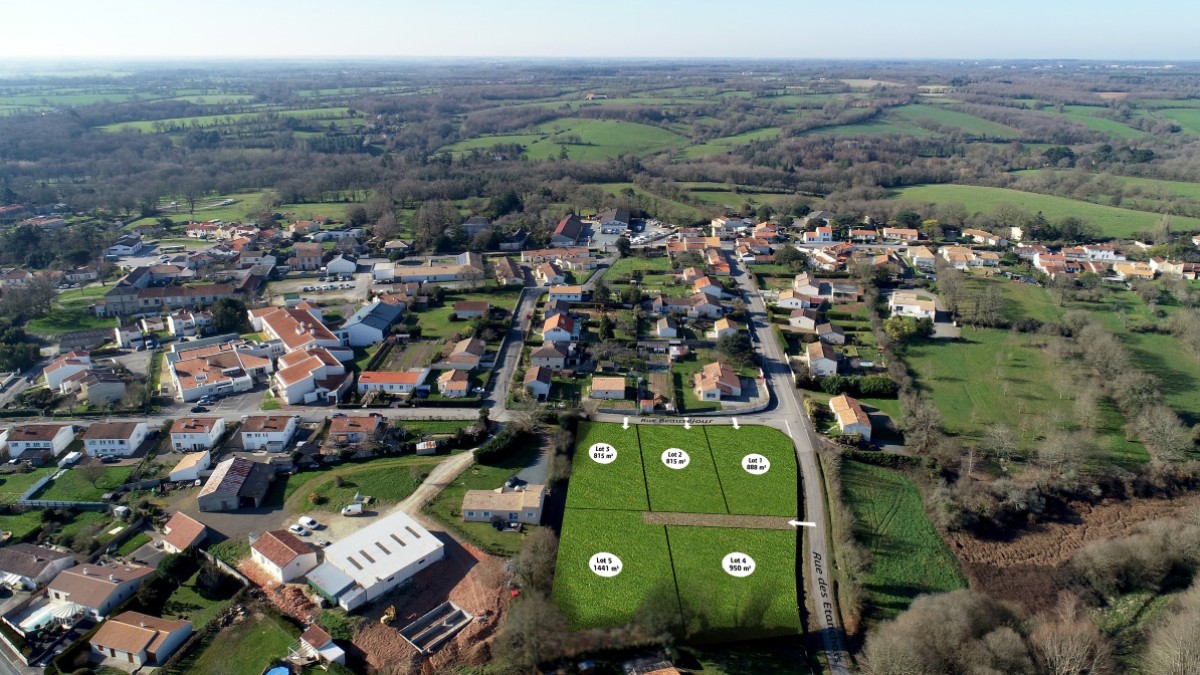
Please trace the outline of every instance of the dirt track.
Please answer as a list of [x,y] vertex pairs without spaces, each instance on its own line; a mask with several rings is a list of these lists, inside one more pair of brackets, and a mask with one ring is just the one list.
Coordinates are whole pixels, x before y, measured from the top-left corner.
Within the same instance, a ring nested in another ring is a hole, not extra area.
[[668,512],[643,512],[643,519],[646,524],[663,525],[713,527],[751,529],[795,530],[795,527],[789,524],[787,518],[775,516],[757,516]]
[[1089,542],[1132,534],[1140,523],[1176,515],[1189,508],[1200,506],[1200,495],[1188,495],[1175,499],[1132,499],[1121,501],[1109,501],[1094,505],[1084,503],[1074,504],[1072,513],[1060,521],[1041,524],[1009,541],[982,540],[959,532],[948,537],[948,543],[961,564],[972,589],[983,591],[996,598],[1014,601],[1035,612],[1041,609],[1065,587],[1064,568],[1072,556]]

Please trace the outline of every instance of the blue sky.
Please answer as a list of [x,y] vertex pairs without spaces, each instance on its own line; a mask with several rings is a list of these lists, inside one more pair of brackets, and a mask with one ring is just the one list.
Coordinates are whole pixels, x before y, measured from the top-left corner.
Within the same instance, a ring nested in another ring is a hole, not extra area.
[[1200,60],[1195,34],[1200,21],[1200,2],[1153,0],[1132,3],[1127,0],[887,0],[748,0],[744,1],[616,0],[584,2],[533,0],[201,0],[194,2],[153,0],[9,0],[0,15],[7,29],[0,43],[0,58],[132,57],[149,58],[234,57],[423,56],[885,58],[1046,58]]

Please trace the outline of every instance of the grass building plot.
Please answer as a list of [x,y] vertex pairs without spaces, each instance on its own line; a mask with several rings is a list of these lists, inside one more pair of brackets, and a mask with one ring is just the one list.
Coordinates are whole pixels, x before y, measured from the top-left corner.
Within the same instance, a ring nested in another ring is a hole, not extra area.
[[[646,611],[660,618],[664,610],[701,629],[703,639],[721,640],[795,634],[801,629],[796,587],[797,533],[786,521],[797,516],[797,460],[790,440],[780,432],[762,427],[642,426],[584,423],[580,427],[557,562],[555,597],[574,630],[624,625]],[[596,554],[610,554],[620,561],[620,573],[607,577],[592,568]],[[768,471],[752,473],[743,468],[743,459],[750,454],[764,455],[770,463]],[[753,571],[744,577],[727,568],[743,555],[753,561]],[[667,457],[677,469],[664,462],[663,453],[679,450],[688,454],[686,464],[680,466],[678,453]],[[615,453],[602,453],[598,462],[590,450],[599,443],[612,448]]]

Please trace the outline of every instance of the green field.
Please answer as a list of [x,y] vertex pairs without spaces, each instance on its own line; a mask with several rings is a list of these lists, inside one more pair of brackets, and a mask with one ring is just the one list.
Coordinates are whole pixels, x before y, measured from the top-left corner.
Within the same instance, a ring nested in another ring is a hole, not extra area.
[[565,118],[539,125],[529,133],[479,137],[446,146],[441,151],[459,154],[475,149],[486,150],[498,144],[519,144],[525,148],[525,155],[530,159],[557,159],[564,148],[571,159],[596,161],[613,158],[623,154],[638,155],[652,154],[673,147],[681,147],[687,144],[687,139],[671,131],[638,123],[609,120]]
[[[672,611],[671,603],[680,603],[689,621],[698,621],[703,639],[718,640],[797,633],[800,625],[796,597],[796,535],[793,531],[647,524],[642,511],[727,514],[725,494],[735,494],[736,514],[777,515],[781,521],[796,514],[796,464],[790,441],[778,431],[761,427],[684,427],[672,425],[640,425],[626,430],[617,424],[581,423],[579,430],[558,557],[554,595],[574,629],[617,626],[630,621],[645,604]],[[588,562],[595,553],[614,553],[625,567],[615,578],[593,574]],[[755,572],[744,578],[728,574],[721,564],[726,555],[734,552],[747,554],[757,563]],[[741,468],[741,457],[752,451],[767,455],[772,463],[768,473],[754,477]],[[617,448],[617,460],[605,465],[593,461],[588,453],[592,443],[605,442]],[[690,461],[686,467],[672,470],[663,464],[661,454],[670,447],[687,451]]]
[[447,293],[441,306],[410,312],[407,319],[411,327],[414,320],[421,328],[421,338],[447,338],[456,333],[469,336],[472,322],[468,320],[450,321],[454,303],[460,301],[489,301],[493,306],[512,310],[515,306],[520,293],[520,288],[513,290],[508,290],[492,293],[468,292],[455,292]]
[[[687,431],[681,426],[638,426],[637,431],[641,448],[642,462],[649,491],[650,510],[657,511],[700,513],[729,513],[703,428],[696,426]],[[684,468],[671,468],[663,463],[662,454],[669,449],[681,449],[688,453],[689,461]]]
[[1162,115],[1176,122],[1184,130],[1192,134],[1200,134],[1200,108],[1171,108],[1157,111]]
[[35,469],[26,473],[6,473],[0,476],[0,504],[13,504],[23,493],[29,489],[40,479],[57,471],[57,467],[46,467],[48,468]]
[[683,151],[682,156],[688,159],[695,159],[713,155],[723,154],[739,147],[747,145],[753,142],[778,139],[782,129],[778,127],[768,127],[730,136],[721,137],[704,143],[691,146]]
[[[1147,199],[1157,201],[1168,199],[1174,196],[1200,200],[1200,183],[1162,180],[1155,179],[1104,174],[1104,179],[1117,182],[1125,189],[1135,187],[1141,192],[1136,196],[1126,195],[1126,200],[1140,200]],[[1035,169],[1012,172],[1016,175],[1023,176],[1045,173],[1052,173],[1061,178],[1074,174],[1076,170]],[[1087,177],[1098,178],[1101,174],[1087,173]]]
[[[896,190],[895,197],[910,202],[939,204],[956,202],[964,204],[969,212],[989,212],[1001,204],[1017,205],[1031,212],[1041,212],[1052,222],[1068,216],[1081,217],[1098,227],[1104,235],[1114,237],[1129,236],[1136,232],[1150,229],[1162,217],[1157,214],[1095,204],[1062,197],[1024,192],[1001,188],[946,184],[917,186]],[[1172,226],[1178,229],[1200,229],[1200,218],[1176,216],[1172,218]]]
[[932,105],[915,104],[903,106],[894,110],[889,113],[895,117],[915,123],[920,121],[960,129],[970,136],[997,139],[1019,138],[1022,134],[1019,130],[965,113],[955,111]]
[[38,499],[68,501],[99,501],[104,494],[123,484],[135,468],[131,466],[104,467],[104,471],[98,478],[94,484],[84,476],[84,471],[78,467],[68,470],[40,490],[34,497]]
[[[351,502],[356,492],[368,496],[381,503],[396,503],[410,495],[423,480],[423,475],[439,462],[437,457],[408,456],[399,457],[384,457],[365,462],[331,466],[327,465],[318,470],[295,473],[274,484],[268,503],[286,502],[289,511],[298,512],[314,509],[334,511]],[[323,502],[318,505],[313,505],[309,497],[314,494]],[[337,486],[336,479],[340,477],[343,485]]]
[[337,119],[349,117],[349,109],[342,107],[319,108],[209,115],[181,118],[171,118],[160,120],[149,120],[111,124],[98,127],[99,130],[116,132],[129,131],[152,133],[161,127],[170,130],[182,130],[199,127],[228,126],[254,120],[261,117],[271,117],[303,119]]
[[[168,618],[180,618],[190,620],[195,630],[201,630],[206,626],[229,605],[233,592],[224,597],[209,597],[197,587],[197,581],[200,573],[197,571],[174,591],[163,608],[163,617]],[[238,586],[233,583],[231,591],[237,592]]]
[[951,552],[934,530],[926,516],[921,495],[909,479],[897,471],[853,461],[844,461],[841,470],[844,500],[854,515],[856,536],[869,552],[870,558],[864,585],[867,594],[870,617],[877,619],[889,619],[904,611],[915,597],[921,594],[942,592],[964,587],[965,581]]
[[299,631],[286,620],[272,610],[265,612],[265,616],[248,619],[225,628],[206,640],[168,672],[179,675],[261,675],[268,666],[287,656],[287,648],[296,641]]

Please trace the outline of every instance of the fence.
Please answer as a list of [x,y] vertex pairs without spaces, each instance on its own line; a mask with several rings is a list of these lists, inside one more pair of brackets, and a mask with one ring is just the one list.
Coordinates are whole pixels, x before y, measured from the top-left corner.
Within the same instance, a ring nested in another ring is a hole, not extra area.
[[213,564],[224,572],[239,580],[245,586],[251,586],[250,580],[233,567],[218,558],[205,550],[198,551],[204,559]]
[[15,502],[14,506],[22,510],[31,509],[70,508],[99,511],[107,510],[108,504],[103,502],[42,500],[31,499],[32,495],[36,493],[49,482],[53,480],[54,474],[48,474],[37,481]]

